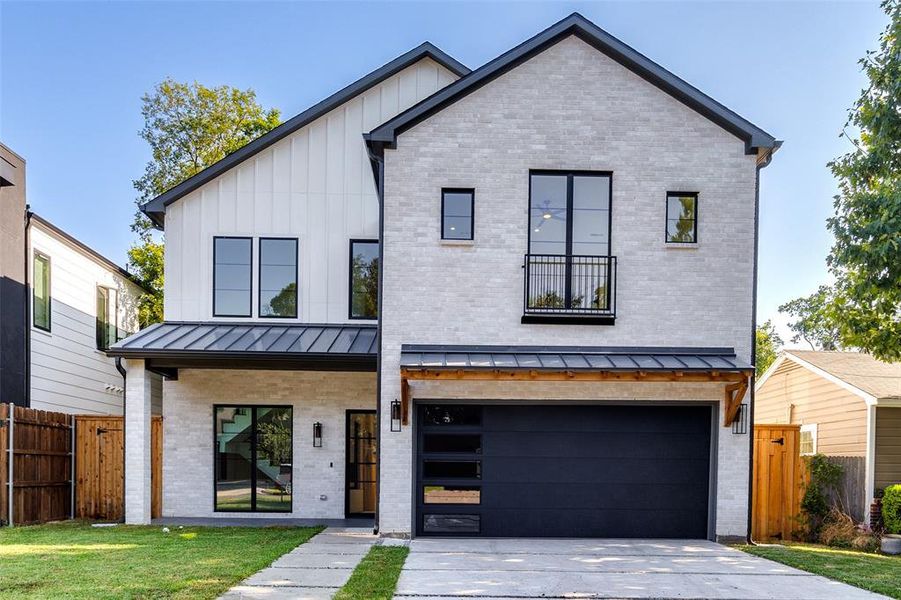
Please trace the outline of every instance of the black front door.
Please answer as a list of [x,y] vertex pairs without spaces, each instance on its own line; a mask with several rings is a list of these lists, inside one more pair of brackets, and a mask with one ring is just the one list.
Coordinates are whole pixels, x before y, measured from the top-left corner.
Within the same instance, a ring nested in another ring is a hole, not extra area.
[[576,537],[707,538],[712,418],[710,406],[590,405],[420,405],[417,417],[418,437],[416,534],[503,537]]
[[373,516],[375,511],[377,472],[376,459],[377,439],[375,411],[347,410],[346,429],[346,480],[345,513],[349,517]]

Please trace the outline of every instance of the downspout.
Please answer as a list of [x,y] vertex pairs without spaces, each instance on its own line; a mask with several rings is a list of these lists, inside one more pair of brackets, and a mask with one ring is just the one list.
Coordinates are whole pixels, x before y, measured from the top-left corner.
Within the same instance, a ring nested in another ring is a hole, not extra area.
[[[126,398],[127,372],[123,366],[121,357],[115,357],[115,366],[117,370],[121,375],[123,379],[123,390],[122,394],[123,404],[123,419],[122,423],[123,441],[123,454],[122,473],[124,474],[127,465],[125,447],[126,449],[126,423],[127,419],[125,418]],[[124,511],[126,499],[125,488],[123,484],[122,495],[122,505]]]
[[31,383],[30,379],[31,367],[31,357],[30,353],[31,343],[31,313],[32,295],[30,291],[31,241],[31,234],[30,230],[32,213],[26,204],[25,214],[24,261],[24,325],[24,381],[24,407],[30,407],[31,393]]
[[378,434],[378,442],[376,446],[376,501],[374,515],[373,534],[378,535],[379,531],[381,475],[382,417],[381,396],[382,389],[381,380],[382,353],[381,348],[383,342],[382,329],[382,306],[384,262],[383,258],[384,216],[384,155],[383,146],[376,152],[367,141],[366,145],[376,185],[379,205],[379,261],[377,295],[377,337],[378,341],[377,350],[376,418],[376,430]]
[[749,442],[748,473],[748,498],[746,543],[753,544],[752,536],[754,465],[754,423],[755,401],[756,371],[756,343],[757,309],[758,269],[759,239],[759,206],[760,184],[760,171],[771,163],[773,153],[781,146],[781,141],[777,141],[774,147],[767,153],[765,157],[757,161],[755,176],[754,226],[753,288],[752,293],[751,352],[751,364],[755,366],[748,392],[749,400],[749,409],[748,420],[750,428]]

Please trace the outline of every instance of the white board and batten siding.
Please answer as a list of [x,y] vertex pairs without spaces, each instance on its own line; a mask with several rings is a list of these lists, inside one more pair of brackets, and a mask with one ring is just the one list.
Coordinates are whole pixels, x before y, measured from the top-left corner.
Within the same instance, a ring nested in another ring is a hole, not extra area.
[[[32,219],[30,228],[29,281],[33,281],[33,257],[36,251],[50,258],[51,327],[48,332],[34,326],[33,315],[30,324],[30,366],[31,408],[75,414],[123,414],[123,378],[116,368],[114,360],[96,348],[96,287],[102,286],[117,290],[119,301],[119,326],[129,332],[138,331],[137,302],[142,292],[141,288],[109,265],[88,253],[37,220]],[[159,414],[161,407],[161,380],[154,381],[154,412]]]
[[[297,322],[348,322],[349,244],[350,239],[378,239],[379,209],[376,188],[362,135],[455,80],[457,76],[426,57],[296,131],[167,207],[165,232],[166,236],[165,320],[170,321],[215,320],[212,314],[213,237],[217,236],[296,237],[299,241],[299,308]],[[220,320],[256,320],[258,313],[258,240],[254,239],[252,318]]]

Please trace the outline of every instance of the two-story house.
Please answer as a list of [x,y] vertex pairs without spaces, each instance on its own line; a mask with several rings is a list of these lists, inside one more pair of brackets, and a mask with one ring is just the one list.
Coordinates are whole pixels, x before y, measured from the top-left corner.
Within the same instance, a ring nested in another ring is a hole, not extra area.
[[387,64],[143,207],[166,232],[166,321],[111,348],[127,363],[126,520],[148,522],[150,502],[150,372],[164,375],[163,515],[180,517],[271,516],[324,519],[371,515],[382,535],[540,536],[746,538],[748,526],[751,435],[747,432],[753,359],[758,177],[780,142],[575,13],[472,72],[427,43]]
[[[124,380],[115,360],[104,354],[108,347],[138,329],[138,301],[145,291],[133,275],[80,240],[28,209],[26,202],[26,161],[0,142],[0,328],[0,402],[48,411],[78,414],[123,414]],[[159,413],[162,388],[161,378],[155,375],[151,378],[153,411]]]

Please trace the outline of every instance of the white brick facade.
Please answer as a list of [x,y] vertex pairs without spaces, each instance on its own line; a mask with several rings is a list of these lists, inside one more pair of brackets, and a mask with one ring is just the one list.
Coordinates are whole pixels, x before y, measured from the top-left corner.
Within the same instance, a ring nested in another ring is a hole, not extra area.
[[[743,142],[577,38],[570,36],[401,134],[396,149],[385,151],[382,326],[382,410],[398,397],[400,344],[519,344],[617,346],[733,346],[742,361],[751,360],[756,167]],[[612,171],[612,253],[618,257],[616,325],[612,326],[522,325],[523,256],[527,251],[529,169]],[[453,396],[470,398],[722,400],[722,386],[578,384],[471,384],[464,390],[414,383],[414,396],[423,397]],[[412,428],[390,434],[387,421],[382,422],[380,524],[382,533],[409,533],[411,525]],[[716,501],[716,536],[744,536],[747,529],[748,435],[738,436],[719,426]],[[475,239],[472,245],[443,245],[440,241],[440,191],[442,187],[475,187]],[[699,192],[697,248],[664,247],[665,193],[676,190]]]
[[[344,518],[345,462],[345,411],[353,409],[375,409],[376,378],[374,373],[352,373],[292,371],[181,370],[178,380],[164,382],[163,516],[208,517],[214,516],[285,517],[335,519]],[[214,513],[213,424],[214,404],[270,405],[290,405],[293,409],[293,513]],[[318,421],[323,424],[323,447],[312,446],[312,424]]]

